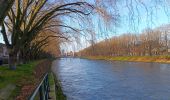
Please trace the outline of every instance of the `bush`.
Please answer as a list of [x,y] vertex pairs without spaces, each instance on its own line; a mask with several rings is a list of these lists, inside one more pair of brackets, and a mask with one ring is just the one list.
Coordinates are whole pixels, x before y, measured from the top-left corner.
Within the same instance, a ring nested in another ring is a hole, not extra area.
[[2,59],[0,59],[0,65],[4,64],[3,63]]
[[4,64],[8,64],[8,58],[3,58],[2,63]]

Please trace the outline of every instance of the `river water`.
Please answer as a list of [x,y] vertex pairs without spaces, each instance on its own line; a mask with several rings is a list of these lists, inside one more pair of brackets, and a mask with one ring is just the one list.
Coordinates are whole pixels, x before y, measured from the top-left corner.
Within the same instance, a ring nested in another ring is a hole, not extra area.
[[97,60],[93,60],[74,58],[62,58],[58,60],[54,60],[52,69],[56,74],[61,82],[63,90],[66,95],[68,100],[170,100],[170,64],[149,63],[137,62],[127,62],[113,61]]

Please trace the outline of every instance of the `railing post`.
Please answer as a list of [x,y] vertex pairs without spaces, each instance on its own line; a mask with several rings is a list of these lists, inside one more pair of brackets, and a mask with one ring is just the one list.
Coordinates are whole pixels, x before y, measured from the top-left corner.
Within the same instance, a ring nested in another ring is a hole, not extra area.
[[44,77],[40,84],[39,85],[35,90],[33,94],[30,96],[29,100],[34,100],[35,97],[38,92],[39,92],[39,99],[42,100],[48,100],[49,98],[49,85],[48,72]]
[[45,95],[45,99],[48,100],[49,98],[49,82],[48,73],[45,79],[45,83],[44,81],[45,85],[45,92],[46,90]]
[[43,100],[43,90],[41,85],[39,89],[39,94],[40,100]]
[[47,74],[47,81],[48,79],[47,83],[48,95],[49,98],[50,87],[49,84],[49,78]]
[[47,75],[47,87],[48,95],[47,93],[48,97],[49,100],[50,96],[49,98],[50,87],[49,82],[49,77],[48,76],[50,75]]
[[47,75],[44,81],[44,86],[45,92],[44,90],[45,94],[45,100],[48,100],[47,95]]

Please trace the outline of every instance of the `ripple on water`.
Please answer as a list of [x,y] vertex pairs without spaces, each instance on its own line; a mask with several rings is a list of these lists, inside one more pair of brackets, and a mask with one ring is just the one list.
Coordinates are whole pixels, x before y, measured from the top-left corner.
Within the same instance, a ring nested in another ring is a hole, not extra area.
[[133,62],[123,62],[115,61],[93,60],[81,59],[75,58],[62,58],[64,59],[54,61],[53,66],[53,68],[61,82],[64,92],[67,96],[68,100],[170,100],[170,65],[168,64],[151,63]]

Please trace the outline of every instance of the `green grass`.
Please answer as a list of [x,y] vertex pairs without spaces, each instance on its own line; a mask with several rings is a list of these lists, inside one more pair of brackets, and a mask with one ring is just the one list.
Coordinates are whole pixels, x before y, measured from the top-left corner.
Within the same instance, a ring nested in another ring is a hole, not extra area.
[[54,100],[56,100],[56,95],[55,86],[55,82],[54,77],[52,72],[50,72],[48,78],[49,76],[49,80],[50,90],[49,96]]
[[16,70],[11,70],[6,66],[0,66],[0,90],[1,90],[7,86],[7,85],[12,84],[16,86],[16,87],[12,92],[10,96],[10,98],[12,98],[16,96],[18,93],[19,95],[19,92],[21,88],[24,84],[30,84],[34,83],[35,79],[34,81],[33,70],[34,68],[38,62],[39,61],[33,61],[35,62],[31,62],[27,64],[18,65]]
[[[55,85],[56,95],[56,100],[67,100],[66,95],[63,93],[60,81],[56,78],[58,77],[54,77],[55,83],[56,87]],[[54,75],[53,74],[53,76],[54,76]]]
[[56,85],[55,84],[53,73],[49,73],[49,82],[50,86],[52,85]]

